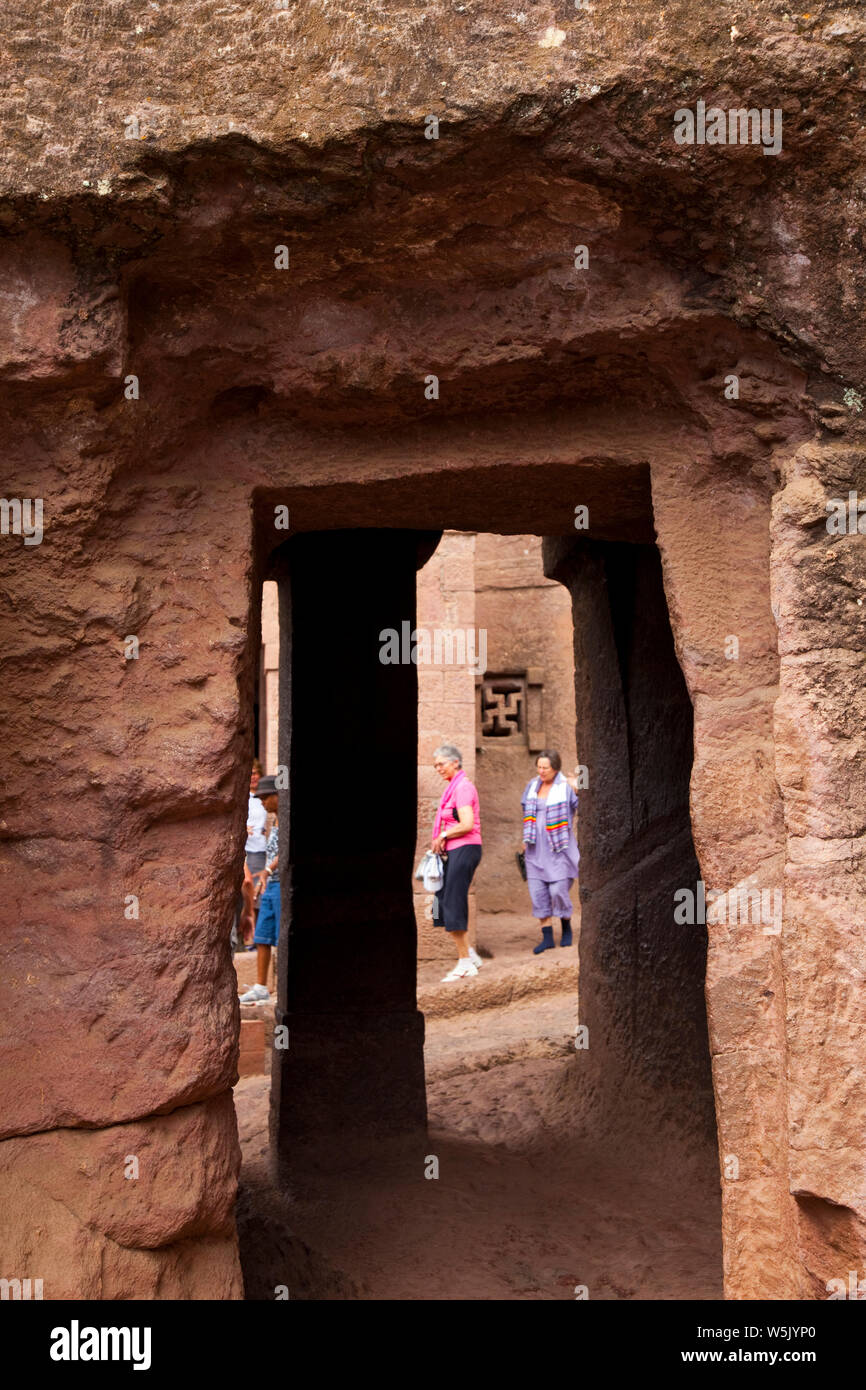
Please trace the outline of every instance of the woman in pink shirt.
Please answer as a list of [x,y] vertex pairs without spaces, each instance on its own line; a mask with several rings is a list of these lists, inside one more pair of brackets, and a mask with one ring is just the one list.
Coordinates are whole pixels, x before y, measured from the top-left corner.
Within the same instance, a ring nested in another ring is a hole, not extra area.
[[444,857],[444,883],[433,902],[433,922],[453,934],[458,956],[457,964],[444,978],[443,982],[450,982],[476,975],[482,960],[468,943],[468,891],[482,854],[479,799],[477,790],[463,771],[460,749],[446,743],[435,750],[433,765],[447,784],[435,817],[432,841],[433,850]]

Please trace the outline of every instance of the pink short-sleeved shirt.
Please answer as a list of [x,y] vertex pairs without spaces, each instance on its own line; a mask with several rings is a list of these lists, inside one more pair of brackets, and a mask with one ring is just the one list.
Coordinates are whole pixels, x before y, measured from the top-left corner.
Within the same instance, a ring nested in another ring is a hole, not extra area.
[[478,790],[461,769],[447,785],[441,799],[434,823],[433,840],[444,830],[455,824],[457,818],[453,811],[463,806],[471,807],[473,814],[473,827],[466,835],[449,838],[446,842],[446,850],[451,850],[468,845],[482,845]]

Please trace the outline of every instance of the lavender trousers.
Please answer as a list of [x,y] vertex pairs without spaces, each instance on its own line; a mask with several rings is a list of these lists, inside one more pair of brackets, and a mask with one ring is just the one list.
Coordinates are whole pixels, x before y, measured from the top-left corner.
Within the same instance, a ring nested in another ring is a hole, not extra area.
[[561,880],[549,881],[528,877],[527,881],[532,903],[533,914],[537,919],[551,916],[570,918],[574,912],[570,896],[570,889],[574,880],[570,878]]

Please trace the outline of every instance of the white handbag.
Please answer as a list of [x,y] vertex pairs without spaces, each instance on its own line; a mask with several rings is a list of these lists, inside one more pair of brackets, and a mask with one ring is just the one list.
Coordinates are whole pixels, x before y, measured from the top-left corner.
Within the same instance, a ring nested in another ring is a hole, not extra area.
[[415,877],[422,880],[425,891],[435,894],[441,890],[444,882],[443,865],[442,858],[431,850],[426,852],[422,858],[416,870]]

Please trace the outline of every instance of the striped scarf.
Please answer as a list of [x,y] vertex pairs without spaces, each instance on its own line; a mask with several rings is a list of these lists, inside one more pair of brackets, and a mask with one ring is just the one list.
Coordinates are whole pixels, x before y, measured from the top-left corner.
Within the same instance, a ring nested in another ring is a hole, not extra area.
[[[547,820],[546,827],[552,850],[558,853],[565,849],[569,842],[570,832],[570,819],[568,813],[568,783],[560,771],[556,777],[547,798]],[[531,845],[536,844],[538,795],[540,778],[536,777],[529,786],[524,807],[523,832],[524,843]]]

